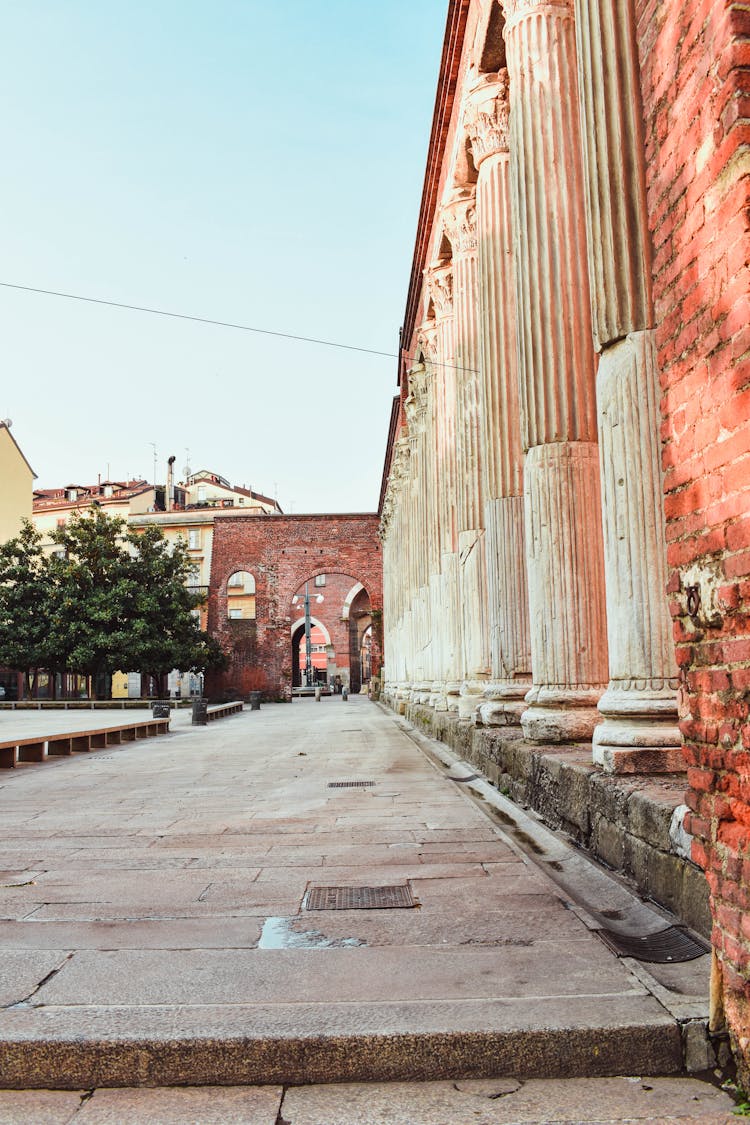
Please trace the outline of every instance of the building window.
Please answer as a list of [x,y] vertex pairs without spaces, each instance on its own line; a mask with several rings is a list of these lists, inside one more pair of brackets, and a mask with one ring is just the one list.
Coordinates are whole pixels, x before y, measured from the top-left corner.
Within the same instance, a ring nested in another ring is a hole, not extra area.
[[188,534],[188,545],[189,549],[199,549],[201,544],[200,539],[200,529],[189,529]]
[[315,577],[314,583],[316,587],[322,587],[326,585],[326,574],[320,574]]
[[256,616],[255,594],[256,589],[254,576],[248,572],[240,571],[232,574],[227,581],[227,615],[229,619],[244,619],[253,620]]
[[206,486],[198,486],[198,503],[205,503],[207,498],[207,493]]

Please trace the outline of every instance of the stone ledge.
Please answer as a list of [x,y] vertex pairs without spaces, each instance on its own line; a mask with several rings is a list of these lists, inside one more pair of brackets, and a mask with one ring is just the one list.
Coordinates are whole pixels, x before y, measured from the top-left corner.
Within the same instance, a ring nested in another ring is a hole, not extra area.
[[429,737],[437,739],[479,768],[496,788],[522,807],[533,809],[551,829],[560,830],[604,864],[631,880],[640,896],[655,900],[700,934],[710,938],[711,926],[707,881],[701,869],[677,851],[670,836],[674,810],[683,803],[686,786],[684,775],[608,775],[592,762],[591,748],[581,745],[541,746],[525,741],[520,727],[484,728],[459,720],[455,713],[439,712],[418,704],[406,703],[403,713],[414,726]]

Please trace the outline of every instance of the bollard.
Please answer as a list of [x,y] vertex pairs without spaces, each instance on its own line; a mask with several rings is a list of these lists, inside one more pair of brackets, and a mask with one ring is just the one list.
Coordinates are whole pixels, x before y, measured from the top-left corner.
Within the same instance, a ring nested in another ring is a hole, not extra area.
[[192,705],[192,725],[206,725],[208,720],[207,714],[208,706],[207,700],[203,699],[195,699]]
[[320,701],[321,699],[321,688],[316,686],[314,695],[315,701]]
[[348,700],[348,689],[344,686],[341,693],[342,697],[342,701],[344,701]]
[[254,691],[249,694],[250,707],[251,711],[255,711],[260,710],[261,700],[261,692],[257,691]]

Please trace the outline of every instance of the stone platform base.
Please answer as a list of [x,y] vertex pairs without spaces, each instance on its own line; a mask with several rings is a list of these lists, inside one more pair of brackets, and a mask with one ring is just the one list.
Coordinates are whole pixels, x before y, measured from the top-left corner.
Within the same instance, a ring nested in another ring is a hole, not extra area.
[[493,785],[517,804],[535,811],[550,828],[561,830],[600,861],[633,882],[638,893],[659,903],[697,932],[709,938],[711,927],[707,882],[701,869],[687,858],[685,836],[679,831],[686,784],[685,775],[609,775],[592,762],[591,748],[579,745],[543,746],[526,742],[520,727],[480,728],[449,714],[407,702],[403,714],[422,733],[440,741],[481,770]]

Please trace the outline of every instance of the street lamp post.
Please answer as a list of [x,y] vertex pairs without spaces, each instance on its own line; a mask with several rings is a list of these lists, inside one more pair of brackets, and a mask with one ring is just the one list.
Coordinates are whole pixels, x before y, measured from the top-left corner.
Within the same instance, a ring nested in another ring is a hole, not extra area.
[[304,608],[305,616],[305,671],[306,685],[308,688],[313,686],[312,646],[311,641],[310,600],[309,595],[309,584],[305,582]]
[[[306,581],[304,595],[304,613],[305,635],[305,676],[306,686],[309,688],[314,686],[314,672],[312,658],[311,625],[309,583]],[[315,600],[319,603],[323,601],[323,595],[319,594]],[[297,604],[298,594],[293,597],[293,604]]]

